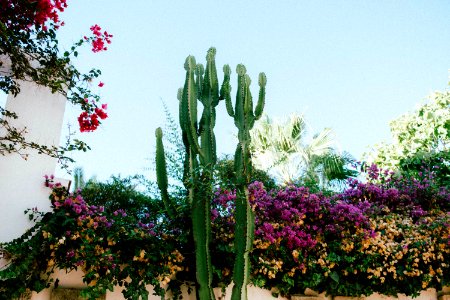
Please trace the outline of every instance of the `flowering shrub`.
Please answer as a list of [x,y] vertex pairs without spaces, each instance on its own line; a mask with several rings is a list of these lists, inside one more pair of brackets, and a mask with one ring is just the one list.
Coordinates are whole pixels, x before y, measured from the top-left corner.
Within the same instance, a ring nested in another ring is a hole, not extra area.
[[176,249],[176,241],[173,235],[158,221],[159,217],[151,212],[140,214],[128,214],[124,208],[110,211],[103,206],[88,205],[79,193],[69,194],[66,189],[58,183],[54,184],[52,177],[46,177],[46,185],[53,190],[50,197],[52,211],[47,213],[30,210],[29,217],[37,223],[25,235],[3,246],[4,250],[9,256],[9,267],[0,271],[0,293],[9,299],[16,297],[28,289],[39,291],[51,284],[50,274],[57,268],[69,270],[80,268],[84,273],[83,281],[89,286],[81,293],[88,299],[95,299],[117,285],[125,286],[123,295],[129,299],[139,296],[147,299],[148,293],[144,285],[151,284],[155,286],[155,292],[162,295],[165,291],[159,287],[159,283],[168,283],[175,273],[182,270],[183,255]]
[[337,195],[335,199],[339,199],[352,202],[357,202],[363,199],[375,204],[380,208],[387,207],[394,212],[401,213],[408,213],[413,217],[419,217],[424,214],[429,210],[438,209],[445,211],[450,211],[450,195],[448,187],[436,184],[436,176],[435,171],[440,169],[437,165],[429,169],[424,169],[415,176],[409,176],[397,175],[393,172],[378,169],[376,165],[371,165],[368,170],[369,183],[362,183],[356,180],[349,180],[349,188],[342,193]]
[[[261,183],[256,182],[249,187],[256,215],[254,248],[251,254],[253,281],[255,285],[286,295],[303,292],[306,287],[321,292],[325,291],[333,295],[347,295],[352,296],[369,295],[376,292],[388,295],[405,294],[416,295],[423,289],[431,287],[438,289],[449,283],[450,259],[450,215],[444,203],[448,203],[450,192],[443,187],[437,193],[424,184],[425,179],[433,181],[427,175],[424,180],[402,179],[393,179],[380,183],[362,183],[351,179],[350,189],[331,197],[310,193],[307,188],[291,186],[280,190],[266,191]],[[233,214],[235,193],[218,189],[213,209],[214,250],[217,282],[230,283],[230,265],[233,249]],[[424,198],[423,194],[438,200],[432,208]]]
[[450,149],[437,152],[420,153],[413,156],[401,159],[399,167],[402,174],[407,177],[415,177],[415,178],[423,176],[425,174],[432,172],[433,178],[432,183],[438,187],[443,186],[450,186]]
[[[378,293],[389,295],[400,293],[415,295],[425,288],[440,288],[450,284],[450,215],[448,211],[449,187],[436,188],[434,175],[425,173],[419,178],[399,178],[388,172],[382,172],[372,165],[369,172],[373,182],[362,183],[351,179],[349,189],[333,196],[310,192],[308,188],[292,186],[267,191],[259,181],[249,185],[251,204],[255,212],[255,233],[254,248],[250,254],[252,279],[253,284],[283,295],[302,293],[307,288],[335,295],[357,296]],[[188,283],[195,275],[194,251],[192,246],[188,210],[179,208],[177,221],[168,222],[161,201],[148,199],[131,188],[135,183],[113,178],[113,184],[86,185],[85,190],[70,194],[49,176],[45,183],[53,190],[50,199],[53,211],[44,214],[33,210],[29,211],[30,218],[36,221],[36,225],[20,238],[2,246],[10,259],[10,266],[0,272],[0,293],[12,298],[29,289],[38,291],[55,283],[48,278],[54,269],[82,269],[88,288],[82,292],[87,299],[92,299],[117,285],[124,285],[124,297],[131,299],[137,295],[146,296],[145,284],[152,284],[160,295],[164,293],[159,284],[167,284],[177,297],[180,285]],[[211,248],[215,285],[224,287],[230,283],[234,258],[234,203],[236,196],[234,191],[218,188],[213,199],[211,215],[213,236]]]
[[[325,248],[327,243],[337,243],[348,237],[358,241],[374,234],[370,226],[369,219],[363,214],[367,206],[365,203],[359,206],[345,203],[333,203],[327,198],[320,194],[311,194],[307,188],[291,186],[277,191],[273,189],[269,194],[260,182],[255,182],[248,188],[251,195],[256,215],[254,249],[251,255],[253,267],[253,282],[258,286],[269,289],[276,288],[283,294],[290,294],[295,291],[302,292],[306,287],[315,288],[320,288],[317,276],[326,277],[330,270],[324,268],[318,275],[317,270],[317,250]],[[224,218],[219,218],[233,211],[234,194],[227,191],[219,191],[215,202],[219,208],[217,213],[219,217],[214,220],[214,228],[220,232],[216,236],[219,240],[212,244],[228,245],[228,249],[232,249],[232,234],[233,221],[232,214]]]

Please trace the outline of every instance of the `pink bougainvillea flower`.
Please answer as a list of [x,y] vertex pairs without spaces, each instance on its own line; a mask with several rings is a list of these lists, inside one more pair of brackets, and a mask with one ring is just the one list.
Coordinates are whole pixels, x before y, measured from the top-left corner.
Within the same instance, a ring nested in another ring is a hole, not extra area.
[[[96,108],[96,112],[91,114],[85,111],[81,113],[78,119],[80,130],[81,132],[85,132],[94,131],[97,129],[100,124],[98,118],[104,119],[108,116],[107,115],[103,110],[97,112],[98,108]],[[98,112],[100,112],[100,116],[99,117]]]
[[95,108],[95,112],[98,116],[101,120],[102,118],[102,120],[107,118],[108,116],[106,112],[101,108]]
[[111,43],[111,39],[113,36],[106,31],[105,30],[102,34],[101,29],[102,28],[98,25],[96,24],[90,27],[90,29],[94,36],[91,43],[92,43],[92,50],[94,53],[107,50],[107,48],[104,43],[110,44]]

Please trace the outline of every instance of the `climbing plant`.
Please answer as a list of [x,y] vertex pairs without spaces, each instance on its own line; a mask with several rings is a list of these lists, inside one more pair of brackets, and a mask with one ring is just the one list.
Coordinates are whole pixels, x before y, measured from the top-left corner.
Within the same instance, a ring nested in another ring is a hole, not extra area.
[[[32,1],[10,0],[0,0],[0,90],[14,96],[18,94],[24,81],[30,81],[50,89],[52,93],[59,93],[66,97],[68,101],[81,108],[82,112],[78,118],[79,127],[81,132],[94,131],[107,116],[105,104],[100,104],[100,96],[91,87],[102,72],[94,68],[86,73],[79,72],[72,60],[78,56],[78,48],[87,44],[92,46],[92,52],[99,52],[107,50],[106,45],[110,43],[112,35],[96,24],[90,27],[91,35],[81,38],[65,51],[60,49],[57,36],[58,29],[65,24],[60,19],[59,14],[64,11],[67,6],[66,0],[42,0]],[[27,128],[19,128],[14,126],[10,120],[21,118],[15,113],[0,106],[0,127],[4,133],[0,137],[0,154],[16,153],[27,159],[29,149],[35,149],[40,154],[48,155],[59,159],[63,164],[72,161],[67,155],[67,151],[80,150],[86,151],[90,148],[83,142],[75,139],[71,140],[72,135],[70,133],[65,145],[58,147],[50,147],[26,139]],[[96,82],[97,87],[102,87],[104,82]]]

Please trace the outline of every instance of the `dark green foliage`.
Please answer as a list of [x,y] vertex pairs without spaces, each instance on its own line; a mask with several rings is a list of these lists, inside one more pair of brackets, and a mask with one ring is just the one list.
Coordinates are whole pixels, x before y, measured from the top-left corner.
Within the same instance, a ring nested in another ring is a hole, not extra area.
[[[127,212],[134,215],[141,215],[151,211],[153,216],[157,211],[164,212],[164,207],[160,201],[151,197],[145,193],[139,191],[140,186],[143,190],[146,183],[142,176],[136,176],[124,178],[112,176],[107,182],[102,182],[88,181],[82,192],[82,196],[89,204],[99,206],[104,206],[106,211],[113,211],[126,208]],[[157,219],[158,215],[153,217]]]
[[[306,173],[306,177],[316,180],[318,183],[323,182],[322,184],[323,188],[342,187],[345,185],[347,179],[349,178],[358,176],[359,172],[354,169],[356,161],[347,151],[341,154],[334,152],[327,153],[323,155],[316,155],[311,158],[311,162],[309,168]],[[319,173],[322,178],[319,178]]]
[[357,164],[356,160],[349,154],[346,152],[340,154],[332,152],[322,155],[316,155],[312,157],[309,167],[304,176],[293,183],[298,186],[303,186],[308,187],[311,192],[316,193],[322,192],[325,195],[330,196],[345,189],[349,178],[354,178],[359,175],[359,171],[355,168]]
[[433,182],[438,186],[450,186],[450,150],[445,150],[438,152],[418,153],[413,156],[404,158],[401,158],[399,168],[401,173],[407,176],[416,178],[421,176],[425,173],[433,172]]
[[[215,184],[221,188],[229,190],[234,190],[236,186],[236,175],[234,165],[234,161],[231,157],[226,155],[219,159],[216,166],[215,171]],[[251,182],[257,181],[262,182],[267,190],[275,189],[277,186],[273,178],[272,178],[265,172],[259,169],[254,168],[252,174],[250,181]]]
[[[29,290],[37,291],[38,292],[50,286],[49,278],[52,270],[46,273],[41,272],[47,269],[48,260],[50,259],[50,251],[42,247],[44,240],[41,233],[41,226],[34,226],[28,230],[20,237],[10,242],[6,245],[2,244],[0,248],[2,256],[8,260],[12,259],[21,263],[10,263],[7,269],[3,269],[0,273],[0,300],[9,300],[14,298],[18,298]],[[29,218],[34,220],[34,217]]]

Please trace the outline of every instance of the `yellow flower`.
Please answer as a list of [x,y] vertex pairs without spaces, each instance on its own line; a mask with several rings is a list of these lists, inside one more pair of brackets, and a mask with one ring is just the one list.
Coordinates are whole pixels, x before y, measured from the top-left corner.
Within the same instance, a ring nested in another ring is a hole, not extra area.
[[91,281],[88,285],[89,286],[95,286],[97,282],[97,279],[95,279]]
[[323,267],[324,265],[325,267],[325,261],[321,258],[319,258],[317,262]]
[[48,262],[48,267],[52,267],[55,263],[54,259],[50,259]]

